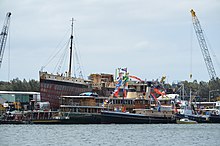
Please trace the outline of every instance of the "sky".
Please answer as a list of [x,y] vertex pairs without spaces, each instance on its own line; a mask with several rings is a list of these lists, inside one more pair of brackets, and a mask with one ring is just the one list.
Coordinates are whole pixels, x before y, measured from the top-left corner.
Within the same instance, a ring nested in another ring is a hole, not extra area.
[[[191,80],[204,81],[209,81],[209,75],[193,28],[190,10],[194,9],[204,31],[208,42],[211,56],[218,78],[220,71],[219,59],[220,55],[220,0],[119,0],[27,0],[0,0],[0,29],[2,29],[5,18],[7,12],[11,12],[10,31],[5,49],[3,61],[0,70],[0,80],[4,81],[8,81],[16,78],[29,80],[32,79],[39,80],[39,72],[44,65],[43,71],[54,72],[57,61],[52,61],[48,64],[50,57],[63,48],[70,35],[71,19],[74,18],[74,29],[75,47],[77,51],[83,73],[86,77],[93,73],[107,73],[114,74],[116,68],[127,67],[130,74],[146,80],[160,79],[162,76],[166,76],[166,82],[172,82],[189,80],[189,75],[192,71],[193,77]],[[64,64],[60,69],[60,72],[67,70],[68,64]],[[58,54],[55,59],[59,59]]]

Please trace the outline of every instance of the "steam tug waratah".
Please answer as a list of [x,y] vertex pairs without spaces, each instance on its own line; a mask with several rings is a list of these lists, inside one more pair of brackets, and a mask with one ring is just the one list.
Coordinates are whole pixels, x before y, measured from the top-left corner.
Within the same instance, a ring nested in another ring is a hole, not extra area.
[[73,22],[74,20],[72,19],[71,29],[70,44],[70,54],[69,67],[68,72],[65,73],[65,75],[61,74],[53,74],[41,71],[39,72],[40,78],[40,88],[41,100],[44,101],[49,101],[52,109],[55,110],[59,108],[59,100],[60,96],[77,95],[78,95],[83,92],[93,91],[92,90],[91,86],[91,82],[82,78],[78,77],[72,77],[71,75],[72,65],[72,61],[73,47],[76,47],[74,46],[73,45]]

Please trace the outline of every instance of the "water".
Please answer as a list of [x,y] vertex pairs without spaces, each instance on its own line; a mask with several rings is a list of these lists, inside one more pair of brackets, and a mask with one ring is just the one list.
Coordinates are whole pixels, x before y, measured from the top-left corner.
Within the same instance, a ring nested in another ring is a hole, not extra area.
[[165,145],[172,146],[176,145],[180,146],[192,146],[196,145],[205,146],[209,145],[216,146],[220,146],[220,124],[197,124],[193,125],[165,124],[154,124],[132,125],[119,125],[111,124],[109,125],[0,125],[0,146],[16,146],[14,145],[23,146],[91,146],[145,146],[149,145],[150,146]]

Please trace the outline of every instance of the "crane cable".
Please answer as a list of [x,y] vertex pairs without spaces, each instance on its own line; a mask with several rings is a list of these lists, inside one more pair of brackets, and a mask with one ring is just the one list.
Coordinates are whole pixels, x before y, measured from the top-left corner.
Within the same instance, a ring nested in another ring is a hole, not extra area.
[[192,56],[193,50],[193,25],[189,25],[191,26],[190,33],[190,74],[189,78],[192,79],[193,77],[192,64],[192,58],[193,54]]
[[11,57],[10,53],[11,49],[10,51],[10,39],[11,41],[10,36],[10,29],[8,29],[8,83],[10,80],[10,55]]
[[211,54],[215,61],[218,67],[219,71],[220,71],[220,63],[217,56],[216,55],[215,51],[214,50],[211,45],[211,43],[210,43],[205,31],[203,30],[204,35],[206,40],[207,40],[207,43],[210,49]]

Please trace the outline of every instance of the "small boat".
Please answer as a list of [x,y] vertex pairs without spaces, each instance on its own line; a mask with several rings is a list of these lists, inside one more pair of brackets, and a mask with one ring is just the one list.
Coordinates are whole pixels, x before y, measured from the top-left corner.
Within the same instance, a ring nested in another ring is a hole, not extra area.
[[181,119],[176,121],[178,125],[179,124],[197,124],[199,122],[191,120],[190,120],[187,118],[183,118]]

